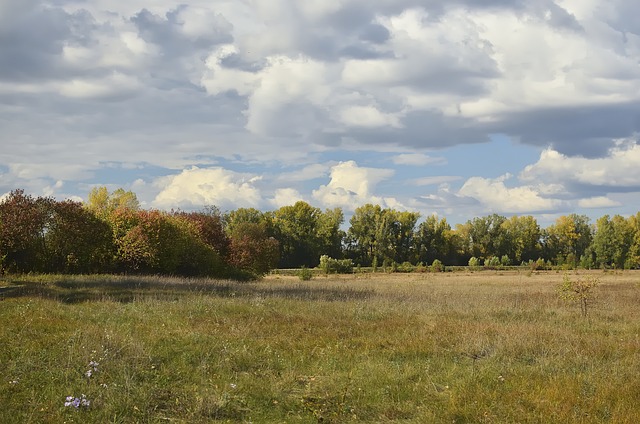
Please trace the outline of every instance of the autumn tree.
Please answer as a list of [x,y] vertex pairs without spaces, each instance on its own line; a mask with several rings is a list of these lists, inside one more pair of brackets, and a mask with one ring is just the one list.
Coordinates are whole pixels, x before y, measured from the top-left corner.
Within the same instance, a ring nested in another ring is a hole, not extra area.
[[86,207],[100,218],[104,219],[117,209],[121,208],[133,210],[139,210],[139,202],[135,193],[119,188],[110,193],[106,187],[102,186],[103,187],[94,187],[90,192],[86,203]]
[[23,190],[14,190],[0,202],[0,270],[15,272],[45,271],[46,253],[45,235],[47,231],[52,210],[53,199],[40,197],[36,198],[29,195],[25,195]]
[[592,232],[588,217],[584,215],[571,214],[566,216],[562,216],[557,219],[554,224],[545,229],[542,233],[543,256],[554,261],[558,264],[570,263],[570,265],[575,266],[580,257],[584,255],[591,244],[592,240]]
[[265,213],[254,208],[240,208],[225,214],[224,219],[225,231],[230,241],[228,259],[230,264],[237,269],[248,272],[256,276],[264,275],[270,270],[277,267],[280,259],[280,242],[274,237],[275,231],[272,213]]
[[67,200],[59,202],[52,202],[45,237],[46,255],[46,267],[48,272],[76,273],[97,273],[110,271],[114,252],[114,244],[110,226],[87,209],[83,207],[82,203]]

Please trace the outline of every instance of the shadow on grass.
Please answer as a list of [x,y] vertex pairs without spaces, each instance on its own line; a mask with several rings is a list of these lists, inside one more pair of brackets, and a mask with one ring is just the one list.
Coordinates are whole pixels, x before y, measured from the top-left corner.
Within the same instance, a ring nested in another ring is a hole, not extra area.
[[115,276],[95,277],[61,276],[50,281],[41,281],[22,278],[0,284],[0,300],[7,298],[30,297],[46,298],[69,304],[91,301],[113,301],[125,303],[150,299],[169,301],[176,301],[186,296],[201,295],[229,298],[236,297],[251,297],[280,298],[306,300],[343,301],[368,299],[376,293],[372,290],[355,289],[348,287],[329,287],[316,285],[312,282],[307,284],[271,285],[264,283],[246,283],[230,281],[183,279],[164,277],[121,277]]

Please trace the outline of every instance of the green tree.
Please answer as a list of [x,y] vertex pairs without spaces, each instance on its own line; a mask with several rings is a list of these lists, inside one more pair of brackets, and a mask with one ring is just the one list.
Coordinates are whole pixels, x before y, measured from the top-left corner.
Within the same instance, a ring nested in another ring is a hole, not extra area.
[[629,226],[631,227],[631,231],[633,235],[629,251],[626,268],[636,268],[640,267],[640,211],[636,215],[632,215],[629,219]]
[[619,215],[610,218],[608,214],[597,220],[595,233],[593,238],[592,247],[596,260],[597,266],[606,267],[624,268],[627,263],[634,240],[634,230],[632,222]]
[[341,209],[328,210],[323,213],[319,208],[313,207],[304,201],[298,201],[294,205],[281,207],[273,213],[273,221],[276,237],[280,244],[281,253],[280,266],[284,268],[296,268],[301,266],[314,267],[318,265],[320,256],[326,254],[341,255],[341,247],[343,236],[340,227],[343,221],[343,215]]
[[455,244],[454,233],[445,218],[440,219],[434,215],[430,215],[418,227],[415,238],[417,256],[417,262],[428,263],[432,263],[436,258],[448,264],[456,263],[456,248]]
[[492,215],[484,217],[478,217],[471,220],[464,225],[459,227],[460,234],[467,238],[463,241],[467,255],[482,258],[487,258],[493,256],[501,257],[502,255],[507,254],[509,249],[508,240],[503,230],[502,224],[506,221],[505,217],[493,213]]
[[368,266],[372,265],[375,259],[377,264],[378,250],[377,229],[381,220],[382,213],[382,209],[379,205],[365,204],[355,210],[350,220],[350,226],[347,232],[347,245],[348,255],[361,265]]
[[393,209],[383,209],[378,205],[366,204],[356,209],[350,221],[350,227],[347,233],[347,247],[349,256],[362,265],[371,265],[375,259],[377,263],[401,263],[413,259],[415,246],[414,239],[416,222],[419,218],[419,214],[414,212],[400,212]]
[[540,242],[541,236],[541,230],[536,220],[533,216],[513,216],[501,223],[502,236],[505,241],[503,245],[506,255],[516,263],[526,262],[537,259],[541,253],[541,246]]

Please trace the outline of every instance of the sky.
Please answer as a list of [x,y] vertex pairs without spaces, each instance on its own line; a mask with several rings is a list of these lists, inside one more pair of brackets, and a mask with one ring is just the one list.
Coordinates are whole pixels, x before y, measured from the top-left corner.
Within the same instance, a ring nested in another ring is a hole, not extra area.
[[568,213],[586,214],[594,220],[606,214],[627,216],[640,211],[640,4],[637,0],[253,0],[48,0],[0,0],[0,197],[19,187],[32,195],[85,201],[92,187],[124,188],[135,192],[144,208],[195,210],[214,204],[224,211],[244,207],[272,210],[303,200],[321,209],[341,207],[348,218],[357,207],[367,203],[443,217],[453,224],[489,214],[534,215],[543,226]]

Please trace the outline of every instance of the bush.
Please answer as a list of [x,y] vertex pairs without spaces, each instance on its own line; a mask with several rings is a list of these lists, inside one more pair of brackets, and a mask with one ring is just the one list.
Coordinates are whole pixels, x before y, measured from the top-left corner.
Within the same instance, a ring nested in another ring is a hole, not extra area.
[[432,264],[431,267],[431,272],[444,272],[445,268],[443,264],[440,260],[436,259],[435,259]]
[[351,259],[346,259],[340,260],[331,258],[327,255],[321,255],[320,260],[319,268],[326,274],[340,274],[353,273],[353,263]]
[[313,271],[307,267],[303,266],[298,272],[298,277],[303,281],[308,281],[312,279],[313,277]]
[[582,316],[586,317],[588,313],[588,308],[592,303],[595,297],[595,289],[600,283],[599,279],[595,277],[586,277],[575,280],[571,280],[567,274],[565,273],[562,284],[558,288],[559,296],[565,301],[579,303]]
[[500,266],[501,264],[499,257],[493,256],[484,260],[484,266],[487,268],[495,268]]
[[397,266],[397,271],[407,273],[413,272],[414,271],[414,267],[410,262],[406,261],[401,264]]
[[476,257],[474,256],[469,259],[468,266],[474,268],[480,266],[480,260]]

